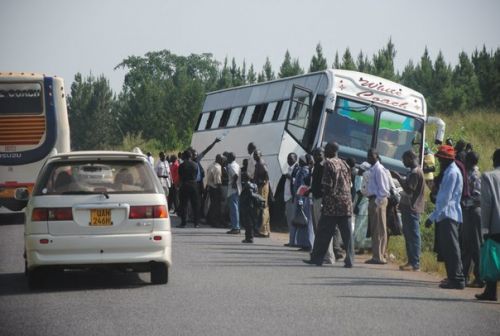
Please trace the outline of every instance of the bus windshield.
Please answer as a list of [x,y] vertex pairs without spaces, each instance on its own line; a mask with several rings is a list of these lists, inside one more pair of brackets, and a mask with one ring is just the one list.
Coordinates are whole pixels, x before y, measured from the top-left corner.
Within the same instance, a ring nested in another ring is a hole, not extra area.
[[[424,125],[422,120],[368,104],[358,102],[339,97],[334,110],[327,114],[323,141],[328,142],[336,141],[340,146],[339,154],[344,158],[353,157],[358,163],[366,159],[367,150],[374,145],[378,151],[382,162],[387,168],[401,171],[405,169],[401,160],[402,153],[412,148],[420,157],[423,129]],[[375,122],[379,119],[378,124]]]

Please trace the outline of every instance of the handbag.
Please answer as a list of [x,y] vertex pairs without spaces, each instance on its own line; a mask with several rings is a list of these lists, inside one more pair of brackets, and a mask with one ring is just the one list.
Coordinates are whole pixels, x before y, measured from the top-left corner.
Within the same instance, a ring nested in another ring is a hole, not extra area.
[[297,205],[296,208],[296,210],[294,216],[292,220],[292,225],[296,227],[305,227],[308,225],[308,221],[307,217],[304,212],[303,208],[301,205]]
[[480,276],[482,280],[491,282],[500,280],[500,243],[499,243],[492,239],[487,239],[484,243],[481,248],[480,255]]

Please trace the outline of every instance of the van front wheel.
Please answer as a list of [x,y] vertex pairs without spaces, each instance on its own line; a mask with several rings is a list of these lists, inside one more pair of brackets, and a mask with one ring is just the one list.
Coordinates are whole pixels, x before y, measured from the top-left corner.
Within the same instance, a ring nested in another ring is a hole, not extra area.
[[160,263],[153,263],[151,267],[151,283],[154,284],[166,284],[168,281],[168,267],[166,264]]

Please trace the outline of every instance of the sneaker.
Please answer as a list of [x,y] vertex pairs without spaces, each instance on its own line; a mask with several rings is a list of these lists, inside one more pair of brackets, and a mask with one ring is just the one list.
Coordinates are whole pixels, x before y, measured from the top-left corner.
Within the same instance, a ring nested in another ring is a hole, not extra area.
[[249,240],[246,239],[242,240],[242,243],[253,243],[253,240]]
[[381,261],[373,259],[368,259],[370,260],[366,260],[365,263],[366,264],[367,264],[384,265],[388,263],[385,261]]
[[240,229],[232,229],[226,232],[228,234],[240,234]]

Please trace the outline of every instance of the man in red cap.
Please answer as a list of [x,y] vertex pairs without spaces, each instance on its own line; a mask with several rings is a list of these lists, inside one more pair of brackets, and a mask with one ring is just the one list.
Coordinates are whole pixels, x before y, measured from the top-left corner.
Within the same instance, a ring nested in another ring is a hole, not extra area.
[[459,226],[462,222],[462,210],[460,204],[463,186],[463,178],[461,173],[454,161],[455,157],[455,151],[453,147],[448,145],[443,145],[438,148],[438,152],[434,155],[439,159],[442,175],[442,180],[436,198],[436,207],[425,223],[428,228],[433,222],[437,223],[436,227],[439,243],[438,245],[439,253],[443,258],[445,265],[448,279],[440,284],[440,288],[453,289],[463,289],[465,286],[465,281],[461,259],[461,255],[459,241]]

